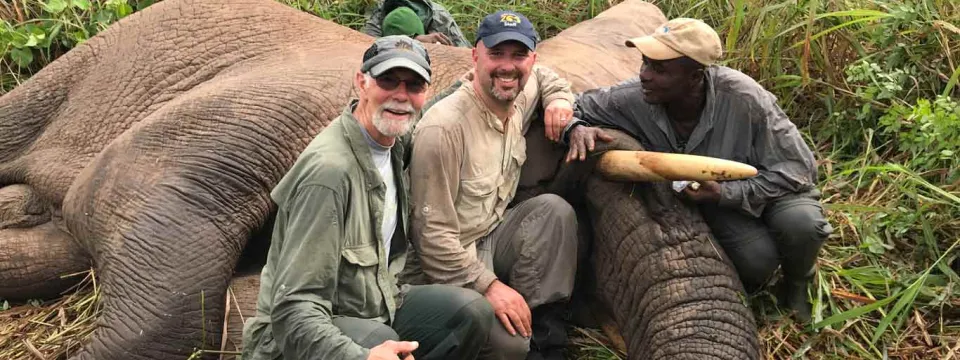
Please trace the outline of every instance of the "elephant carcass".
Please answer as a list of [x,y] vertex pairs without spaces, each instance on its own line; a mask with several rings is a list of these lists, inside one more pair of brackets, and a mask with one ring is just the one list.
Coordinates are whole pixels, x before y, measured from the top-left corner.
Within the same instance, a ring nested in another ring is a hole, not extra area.
[[[75,357],[81,359],[183,359],[196,348],[218,348],[226,288],[243,252],[253,240],[268,234],[273,206],[268,193],[308,143],[341,110],[353,92],[351,80],[370,37],[269,0],[166,0],[128,17],[58,59],[0,101],[0,198],[21,199],[0,203],[0,214],[16,220],[0,231],[0,280],[0,298],[56,293],[65,284],[47,281],[51,275],[72,272],[93,262],[101,284],[103,313],[87,344]],[[647,3],[628,1],[543,43],[539,60],[571,79],[577,90],[613,84],[634,74],[640,59],[637,52],[622,46],[622,39],[648,32],[665,20],[659,10]],[[607,303],[633,303],[632,310],[613,309],[630,343],[631,358],[641,358],[655,349],[640,348],[652,334],[644,329],[661,325],[669,332],[687,326],[644,317],[643,297],[657,294],[654,286],[649,294],[602,293]],[[428,49],[434,62],[434,90],[445,87],[470,67],[470,50],[429,44]],[[722,339],[708,343],[715,353],[735,358],[746,357]],[[627,269],[658,265],[615,256],[610,261]],[[69,262],[43,260],[44,256],[70,256]],[[706,353],[698,341],[690,353]],[[22,241],[43,242],[38,246],[21,246]],[[650,224],[650,218],[635,218],[638,224]],[[13,261],[33,257],[33,263]],[[611,279],[629,274],[609,273]],[[642,242],[643,234],[630,237]]]

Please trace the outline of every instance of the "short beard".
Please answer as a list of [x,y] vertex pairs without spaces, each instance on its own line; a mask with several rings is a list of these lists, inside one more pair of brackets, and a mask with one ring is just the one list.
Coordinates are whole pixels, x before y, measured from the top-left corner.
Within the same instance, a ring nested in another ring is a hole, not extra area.
[[[419,110],[413,110],[413,107],[408,103],[405,104],[393,101],[391,101],[381,105],[374,114],[373,119],[373,125],[382,135],[390,137],[398,137],[407,134],[411,129],[414,123],[418,121],[421,114]],[[388,107],[399,108],[406,110],[411,111],[408,120],[401,122],[385,119],[382,114]]]
[[490,76],[491,83],[488,89],[488,95],[497,100],[503,102],[510,102],[516,99],[523,88],[522,80],[519,72],[516,71],[512,74],[507,75],[513,75],[517,80],[518,87],[511,91],[500,91],[496,85],[497,73],[492,73]]
[[495,84],[492,84],[488,91],[490,96],[499,101],[504,102],[509,102],[514,100],[518,97],[520,90],[518,86],[514,91],[502,92],[497,88]]

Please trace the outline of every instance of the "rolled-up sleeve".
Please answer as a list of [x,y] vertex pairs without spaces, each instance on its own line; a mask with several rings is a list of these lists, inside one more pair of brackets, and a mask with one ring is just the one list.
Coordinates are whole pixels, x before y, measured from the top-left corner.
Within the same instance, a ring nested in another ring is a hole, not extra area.
[[536,65],[533,68],[533,75],[536,79],[538,83],[541,98],[544,106],[548,105],[553,101],[559,99],[566,100],[573,105],[575,97],[571,90],[571,86],[569,82],[554,71],[546,66]]
[[467,251],[461,243],[459,222],[455,203],[459,190],[462,143],[462,135],[445,130],[437,126],[429,126],[418,130],[414,143],[410,167],[410,177],[417,180],[411,186],[412,217],[411,232],[411,240],[417,252],[424,274],[433,281],[445,284],[471,288],[481,293],[496,279],[496,275],[485,267],[478,259],[475,252]]
[[332,322],[332,297],[336,292],[341,247],[340,242],[344,235],[343,226],[343,200],[333,189],[317,185],[306,185],[300,188],[289,204],[279,209],[278,224],[284,232],[275,275],[273,281],[273,300],[274,306],[271,316],[274,337],[285,359],[366,359],[370,352],[345,336]]
[[[721,182],[721,193],[720,206],[737,209],[757,217],[761,216],[765,205],[775,198],[792,193],[806,192],[815,188],[817,174],[817,169],[814,155],[795,126],[775,103],[775,98],[768,94],[757,103],[748,112],[761,117],[754,122],[760,125],[754,137],[752,158],[757,165],[758,175],[749,179]],[[737,141],[736,137],[724,141]]]

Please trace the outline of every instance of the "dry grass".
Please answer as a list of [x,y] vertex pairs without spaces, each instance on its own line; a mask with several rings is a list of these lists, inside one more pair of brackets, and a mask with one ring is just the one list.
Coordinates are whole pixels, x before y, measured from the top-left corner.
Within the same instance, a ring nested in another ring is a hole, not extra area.
[[79,349],[88,335],[93,331],[96,320],[100,313],[99,289],[94,271],[91,270],[69,276],[84,276],[83,280],[68,291],[59,299],[45,303],[25,304],[0,312],[0,358],[5,360],[26,359],[48,360],[65,358]]

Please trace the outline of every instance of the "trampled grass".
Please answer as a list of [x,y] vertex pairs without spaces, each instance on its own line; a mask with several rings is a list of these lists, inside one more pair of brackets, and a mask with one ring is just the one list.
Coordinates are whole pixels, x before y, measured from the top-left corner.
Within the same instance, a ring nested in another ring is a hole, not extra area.
[[[960,76],[960,2],[945,0],[888,1],[884,0],[653,0],[670,18],[684,16],[704,19],[718,30],[725,45],[725,64],[751,75],[779,97],[779,104],[801,129],[820,162],[820,187],[834,233],[821,253],[820,270],[810,294],[815,307],[813,324],[797,324],[777,311],[770,295],[762,293],[749,299],[761,326],[761,336],[765,358],[856,359],[960,359],[960,244],[960,109],[956,87]],[[11,0],[0,4],[0,94],[16,85],[78,41],[126,13],[149,5],[149,1]],[[512,8],[527,14],[545,38],[608,8],[620,0],[547,0],[513,1],[439,0],[451,11],[469,39],[482,15],[503,8]],[[354,28],[362,26],[364,12],[376,0],[278,0],[297,8]],[[572,351],[577,358],[612,359],[623,357],[603,342],[603,334],[592,329],[576,329]],[[23,67],[25,49],[29,47],[31,63]],[[69,5],[53,14],[62,3]]]

